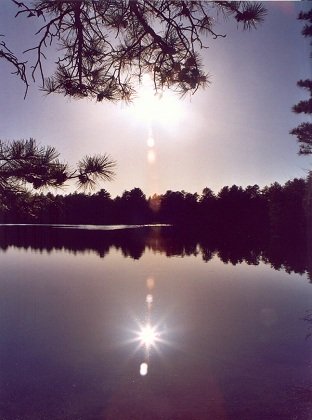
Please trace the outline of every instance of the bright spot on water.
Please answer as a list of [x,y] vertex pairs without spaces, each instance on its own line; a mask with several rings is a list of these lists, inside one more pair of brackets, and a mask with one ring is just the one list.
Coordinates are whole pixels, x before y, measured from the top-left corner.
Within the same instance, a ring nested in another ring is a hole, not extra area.
[[153,303],[153,296],[150,294],[149,293],[146,297],[146,303],[150,304]]
[[140,375],[143,376],[147,375],[148,371],[148,364],[144,362],[142,364],[141,362],[140,369]]
[[155,150],[149,150],[147,155],[147,159],[149,163],[154,163],[156,159],[156,155],[154,151]]
[[148,323],[146,326],[142,327],[141,331],[139,334],[139,338],[141,341],[141,343],[145,345],[145,347],[149,348],[152,346],[154,346],[157,339],[158,334],[156,333],[154,328],[152,328]]

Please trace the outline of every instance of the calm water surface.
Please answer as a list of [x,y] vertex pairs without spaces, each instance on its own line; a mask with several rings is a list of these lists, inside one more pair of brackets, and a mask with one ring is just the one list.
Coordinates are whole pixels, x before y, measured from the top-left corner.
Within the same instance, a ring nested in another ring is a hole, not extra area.
[[83,236],[77,249],[61,243],[64,233],[60,233],[58,246],[48,244],[50,238],[41,235],[40,246],[24,241],[21,227],[18,236],[10,243],[11,232],[0,231],[7,241],[0,251],[0,328],[0,420],[56,419],[81,420],[110,419],[217,420],[221,419],[250,420],[283,419],[312,420],[311,388],[312,356],[312,338],[307,339],[311,324],[303,319],[312,309],[312,286],[306,274],[287,273],[283,270],[278,271],[261,261],[256,265],[223,263],[215,252],[206,263],[200,250],[172,253],[173,243],[157,245],[161,238],[157,236],[134,259],[133,251],[127,251],[127,240],[120,246],[114,242],[101,251],[83,246]]

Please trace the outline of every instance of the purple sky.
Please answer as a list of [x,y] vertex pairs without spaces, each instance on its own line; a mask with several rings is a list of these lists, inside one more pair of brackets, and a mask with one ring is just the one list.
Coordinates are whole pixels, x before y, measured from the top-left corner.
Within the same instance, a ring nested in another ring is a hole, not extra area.
[[[236,24],[218,25],[219,32],[227,32],[227,37],[208,41],[209,49],[202,52],[206,71],[210,73],[212,83],[208,88],[182,100],[165,94],[161,102],[144,88],[141,99],[131,107],[124,104],[98,103],[87,100],[71,100],[59,95],[44,96],[38,89],[38,85],[31,85],[25,101],[23,84],[10,74],[10,67],[1,61],[0,131],[2,140],[18,139],[33,137],[43,145],[52,145],[60,152],[63,159],[73,165],[86,154],[107,153],[118,161],[116,181],[100,185],[109,191],[113,197],[138,186],[148,195],[155,192],[164,193],[167,189],[201,193],[206,186],[217,192],[222,186],[235,184],[243,186],[257,184],[262,187],[276,181],[283,183],[295,177],[304,177],[311,166],[312,157],[298,157],[296,138],[288,134],[289,130],[306,119],[291,112],[291,107],[307,95],[295,85],[298,79],[311,77],[310,51],[308,41],[301,36],[302,23],[296,19],[300,10],[309,8],[308,2],[276,2],[264,2],[269,11],[265,21],[256,31],[244,32],[236,28]],[[22,18],[14,19],[15,9],[8,0],[0,3],[1,33],[6,35],[5,41],[14,50],[18,52],[36,44],[30,35],[36,31],[29,20]],[[73,188],[69,188],[63,192],[70,192]]]

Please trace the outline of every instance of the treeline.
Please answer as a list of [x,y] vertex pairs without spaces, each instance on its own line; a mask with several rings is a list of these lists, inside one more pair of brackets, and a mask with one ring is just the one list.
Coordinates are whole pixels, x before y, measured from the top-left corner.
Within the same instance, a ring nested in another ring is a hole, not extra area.
[[168,191],[164,194],[148,197],[138,188],[127,191],[113,199],[108,192],[103,189],[93,194],[75,193],[67,195],[39,194],[13,194],[2,197],[0,208],[0,223],[77,224],[142,224],[165,223],[177,225],[184,228],[189,228],[199,231],[207,231],[220,233],[227,232],[260,236],[267,235],[286,238],[303,237],[306,233],[311,215],[311,175],[306,179],[295,179],[287,182],[283,185],[276,183],[262,189],[258,185],[248,186],[244,188],[235,185],[223,187],[216,195],[210,188],[205,188],[200,195],[196,193],[192,194],[184,191]]

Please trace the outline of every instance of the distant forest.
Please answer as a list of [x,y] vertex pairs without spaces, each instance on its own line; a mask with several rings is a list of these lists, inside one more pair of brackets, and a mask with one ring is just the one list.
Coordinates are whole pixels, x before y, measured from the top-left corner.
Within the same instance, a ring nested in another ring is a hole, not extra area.
[[245,234],[255,237],[269,236],[292,239],[305,237],[307,230],[310,230],[312,210],[312,179],[311,174],[305,179],[295,179],[287,182],[283,185],[276,183],[261,189],[258,185],[248,186],[244,188],[235,185],[223,187],[216,195],[210,188],[205,188],[200,195],[183,191],[168,191],[164,194],[148,197],[138,188],[127,191],[113,199],[107,191],[103,189],[93,194],[75,193],[67,195],[39,194],[7,194],[0,202],[0,223],[71,224],[147,224],[162,223],[171,224],[195,231],[199,233],[208,231],[220,233]]
[[256,185],[243,188],[235,185],[223,187],[218,194],[214,194],[211,189],[205,188],[201,195],[178,191],[168,191],[162,195],[155,195],[147,198],[139,188],[134,188],[113,199],[107,191],[103,189],[93,194],[75,193],[67,195],[39,194],[26,193],[5,195],[0,204],[0,224],[92,224],[96,225],[127,224],[173,224],[172,230],[151,231],[147,239],[139,233],[129,232],[125,240],[125,232],[92,231],[58,230],[38,230],[30,226],[26,232],[3,226],[0,230],[0,248],[5,249],[10,246],[56,249],[64,247],[77,251],[87,249],[94,249],[103,257],[111,246],[121,248],[125,256],[140,258],[146,246],[158,252],[164,252],[168,255],[195,255],[199,246],[204,260],[208,261],[216,252],[224,262],[237,263],[243,261],[256,265],[260,260],[270,263],[276,269],[284,268],[289,272],[294,271],[300,273],[307,272],[312,280],[312,173],[305,179],[295,179],[287,182],[283,185],[276,183],[262,189]]

